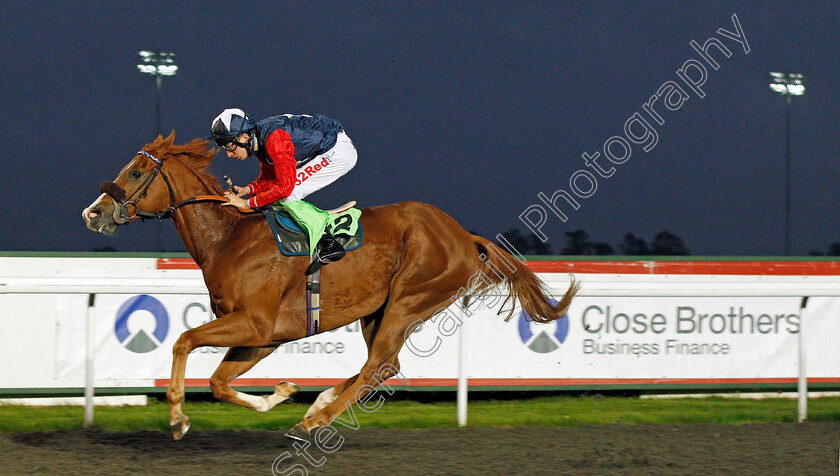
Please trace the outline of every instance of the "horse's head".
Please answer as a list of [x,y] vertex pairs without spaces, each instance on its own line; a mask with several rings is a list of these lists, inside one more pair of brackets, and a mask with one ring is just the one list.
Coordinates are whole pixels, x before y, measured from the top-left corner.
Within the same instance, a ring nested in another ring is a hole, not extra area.
[[110,234],[119,226],[139,217],[152,217],[170,207],[174,199],[171,185],[164,171],[164,158],[173,143],[175,134],[174,130],[165,140],[160,136],[152,143],[143,147],[121,171],[113,182],[104,182],[100,188],[101,195],[89,206],[83,210],[82,215],[89,229],[101,233]]

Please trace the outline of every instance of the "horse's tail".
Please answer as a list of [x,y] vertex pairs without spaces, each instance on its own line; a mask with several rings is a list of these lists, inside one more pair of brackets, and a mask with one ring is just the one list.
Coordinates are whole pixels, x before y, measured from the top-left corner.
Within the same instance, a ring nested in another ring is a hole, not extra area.
[[545,323],[554,321],[565,315],[575,295],[580,290],[580,283],[576,282],[573,277],[570,285],[563,297],[556,305],[552,306],[548,300],[546,285],[528,268],[517,259],[484,238],[474,235],[472,239],[478,249],[482,263],[480,270],[484,275],[482,282],[487,285],[472,290],[478,294],[490,288],[489,284],[507,286],[507,295],[499,312],[501,314],[507,305],[511,305],[505,320],[509,320],[513,314],[513,299],[518,298],[523,308],[534,322]]

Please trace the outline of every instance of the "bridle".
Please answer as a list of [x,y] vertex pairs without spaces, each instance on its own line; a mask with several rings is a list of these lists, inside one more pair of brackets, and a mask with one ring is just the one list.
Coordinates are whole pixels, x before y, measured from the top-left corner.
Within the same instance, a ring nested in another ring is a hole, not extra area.
[[[144,155],[157,164],[151,173],[131,195],[126,196],[125,190],[113,182],[104,182],[100,188],[100,192],[109,196],[116,203],[114,220],[120,225],[138,219],[155,218],[159,220],[166,218],[171,218],[171,214],[177,209],[184,205],[205,201],[227,202],[227,198],[213,195],[209,195],[192,197],[176,203],[174,191],[168,176],[163,170],[164,159],[158,158],[148,152],[140,150],[136,155]],[[158,212],[148,212],[137,209],[137,204],[146,196],[151,185],[159,175],[163,177],[168,189],[170,197],[170,207]],[[133,214],[128,208],[133,206]]]

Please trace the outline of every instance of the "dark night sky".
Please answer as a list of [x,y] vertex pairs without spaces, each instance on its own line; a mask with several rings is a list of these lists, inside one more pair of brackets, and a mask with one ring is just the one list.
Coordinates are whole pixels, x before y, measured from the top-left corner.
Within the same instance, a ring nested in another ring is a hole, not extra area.
[[[136,223],[110,238],[86,230],[79,212],[97,197],[100,182],[112,179],[139,147],[155,138],[154,79],[137,72],[137,50],[158,48],[177,52],[180,74],[163,82],[162,130],[175,129],[178,144],[205,135],[211,119],[226,107],[242,107],[256,118],[283,113],[321,113],[341,120],[359,150],[359,163],[351,173],[310,199],[325,209],[355,198],[361,207],[407,200],[429,201],[455,217],[464,227],[489,237],[513,227],[526,230],[518,216],[542,194],[569,188],[569,176],[585,167],[580,154],[600,151],[607,138],[623,134],[624,123],[668,80],[681,84],[691,98],[677,111],[663,110],[657,145],[647,153],[634,144],[631,157],[609,178],[598,178],[598,188],[564,224],[551,214],[543,229],[555,251],[563,248],[564,232],[584,228],[594,240],[616,245],[628,231],[649,240],[663,228],[683,238],[694,255],[774,255],[782,253],[784,190],[784,98],[770,91],[768,72],[787,69],[805,74],[806,95],[794,98],[792,173],[792,252],[801,255],[839,240],[840,72],[840,3],[835,1],[663,2],[514,2],[397,2],[380,4],[325,2],[68,2],[6,1],[0,25],[0,90],[4,129],[1,250],[90,250],[110,245],[121,251],[155,251],[155,223]],[[734,53],[728,59],[714,51],[721,68],[709,69],[703,100],[684,86],[676,72],[687,59],[701,59],[688,42],[704,42],[714,36]],[[237,163],[219,154],[211,167],[218,176],[226,172],[242,184],[257,174],[257,162]],[[720,27],[733,32],[732,14],[737,14],[751,51],[716,33]],[[183,250],[170,222],[164,222],[164,248],[169,251]]]

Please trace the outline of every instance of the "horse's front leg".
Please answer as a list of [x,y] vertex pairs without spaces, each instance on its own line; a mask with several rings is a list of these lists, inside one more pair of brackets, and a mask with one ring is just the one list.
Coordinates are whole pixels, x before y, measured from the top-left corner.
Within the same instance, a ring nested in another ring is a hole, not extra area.
[[218,399],[232,403],[261,412],[266,412],[278,404],[286,400],[299,391],[299,387],[293,383],[281,382],[275,387],[273,394],[257,396],[233,390],[229,384],[236,378],[249,370],[260,361],[272,353],[279,346],[273,345],[268,347],[257,348],[249,347],[233,347],[229,349],[222,362],[212,376],[210,380],[210,386],[214,396]]
[[272,336],[270,331],[263,334],[257,330],[261,328],[272,327],[255,325],[250,315],[242,311],[237,311],[218,319],[213,320],[183,333],[173,346],[173,361],[171,379],[167,393],[167,397],[170,407],[170,423],[175,441],[179,439],[188,431],[190,423],[189,419],[182,411],[182,404],[184,396],[184,378],[187,358],[190,352],[196,348],[204,346],[234,347],[238,346],[253,347],[263,347],[269,345]]

